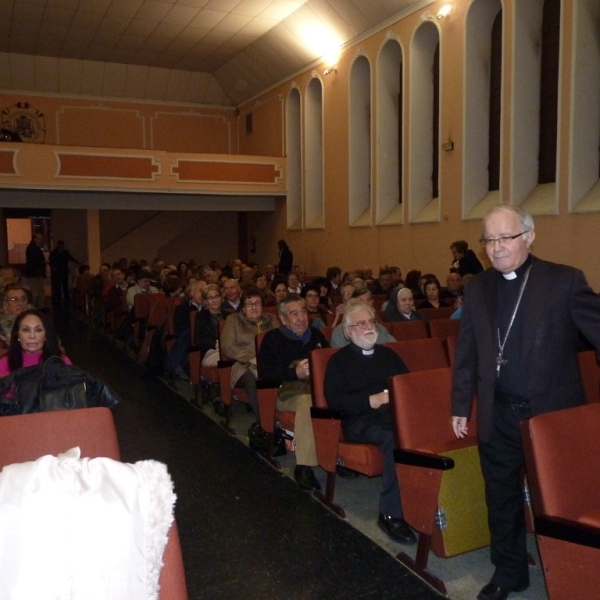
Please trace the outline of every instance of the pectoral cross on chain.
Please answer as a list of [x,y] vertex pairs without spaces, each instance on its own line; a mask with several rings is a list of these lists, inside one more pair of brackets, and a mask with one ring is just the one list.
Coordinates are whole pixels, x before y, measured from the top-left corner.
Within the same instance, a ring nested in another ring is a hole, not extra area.
[[496,358],[496,365],[497,363],[496,372],[497,379],[500,375],[500,371],[502,366],[507,364],[509,360],[503,359],[502,353],[500,353]]

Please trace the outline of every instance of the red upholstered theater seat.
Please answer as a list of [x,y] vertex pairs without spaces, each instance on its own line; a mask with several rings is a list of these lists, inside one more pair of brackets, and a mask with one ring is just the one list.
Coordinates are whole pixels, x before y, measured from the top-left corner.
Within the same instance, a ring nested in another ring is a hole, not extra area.
[[[82,457],[105,457],[120,461],[120,454],[116,432],[111,411],[107,408],[94,408],[31,414],[0,418],[0,470],[4,465],[35,460],[46,454],[56,455],[76,446],[80,447]],[[159,582],[160,587],[159,600],[184,600],[188,598],[179,537],[176,522],[170,528],[167,545],[163,555],[164,566],[161,572]]]
[[381,475],[383,468],[383,459],[379,448],[373,444],[355,443],[344,441],[341,426],[341,414],[337,411],[329,410],[324,391],[324,378],[329,359],[339,348],[314,349],[309,355],[310,367],[311,386],[313,405],[311,412],[319,465],[327,474],[327,481],[325,494],[315,491],[314,496],[325,504],[340,516],[345,518],[345,512],[341,507],[333,503],[335,489],[337,459],[341,459],[344,466],[364,474],[370,477]]
[[429,549],[443,559],[490,544],[483,480],[479,462],[474,409],[469,425],[469,437],[456,439],[451,426],[451,402],[452,368],[445,368],[415,372],[393,377],[390,384],[390,400],[398,449],[395,451],[396,469],[401,492],[405,520],[420,534],[416,560],[403,553],[396,557],[442,593],[446,593],[444,582],[427,570]]
[[535,529],[550,600],[569,600],[575,598],[597,598],[600,590],[600,484],[600,454],[598,450],[598,437],[600,430],[600,403],[594,403],[536,416],[521,423],[521,431],[533,506]]

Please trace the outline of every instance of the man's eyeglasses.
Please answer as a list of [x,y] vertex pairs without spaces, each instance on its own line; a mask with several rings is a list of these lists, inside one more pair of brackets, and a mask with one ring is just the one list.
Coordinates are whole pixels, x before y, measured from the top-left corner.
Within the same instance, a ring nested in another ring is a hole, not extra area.
[[520,233],[512,236],[504,236],[497,238],[484,238],[480,239],[481,245],[485,248],[494,246],[496,242],[500,245],[505,245],[519,237],[530,232],[528,231],[524,231]]
[[311,299],[319,298],[319,294],[313,293],[308,293],[310,294],[306,294],[306,298],[313,298]]
[[376,328],[377,324],[377,320],[375,319],[371,319],[367,320],[362,320],[352,325],[348,325],[348,327],[357,327],[361,329],[374,328]]
[[249,308],[258,308],[262,307],[262,303],[261,301],[257,301],[255,302],[246,302],[244,305],[244,307]]
[[5,299],[8,301],[14,303],[25,303],[27,302],[27,298],[26,296],[22,296],[20,297],[10,297]]

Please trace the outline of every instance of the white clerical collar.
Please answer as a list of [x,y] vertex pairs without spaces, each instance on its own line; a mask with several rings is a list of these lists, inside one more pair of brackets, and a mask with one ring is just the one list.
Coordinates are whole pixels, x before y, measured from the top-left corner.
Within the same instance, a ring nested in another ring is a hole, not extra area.
[[513,280],[518,277],[515,271],[514,271],[510,273],[503,273],[502,276],[507,280]]
[[374,348],[370,349],[372,350],[368,350],[362,349],[362,354],[365,355],[372,355],[374,352]]

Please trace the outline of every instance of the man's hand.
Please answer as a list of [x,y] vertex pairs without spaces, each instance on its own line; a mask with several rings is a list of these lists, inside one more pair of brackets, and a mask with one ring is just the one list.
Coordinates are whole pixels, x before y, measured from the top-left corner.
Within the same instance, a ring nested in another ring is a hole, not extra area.
[[309,364],[308,359],[302,359],[296,366],[296,374],[299,380],[305,380],[309,378]]
[[467,417],[463,417],[453,416],[452,419],[452,424],[453,430],[457,438],[463,438],[468,434]]
[[388,390],[385,390],[379,393],[369,396],[369,400],[371,408],[376,409],[380,407],[381,405],[389,403],[389,397]]

